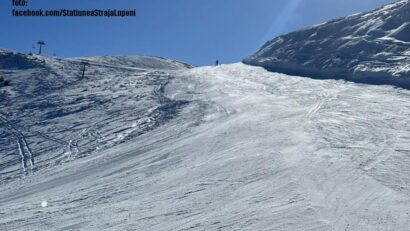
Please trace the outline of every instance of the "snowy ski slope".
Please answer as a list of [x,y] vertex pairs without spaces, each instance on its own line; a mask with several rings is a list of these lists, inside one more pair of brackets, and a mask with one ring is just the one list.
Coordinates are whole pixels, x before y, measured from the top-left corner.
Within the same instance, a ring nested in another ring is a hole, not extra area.
[[[160,60],[161,68],[143,65],[135,58],[89,58],[90,63],[85,80],[78,81],[79,59],[63,60],[47,58],[44,67],[0,70],[14,77],[13,86],[7,90],[7,98],[1,101],[4,120],[1,127],[0,188],[0,230],[404,230],[410,230],[410,91],[387,86],[371,86],[332,80],[316,80],[268,72],[261,68],[239,64],[194,68],[168,60]],[[34,154],[35,168],[27,167],[26,174],[22,172],[17,141],[24,139],[12,129],[16,129],[24,135]],[[46,207],[40,206],[43,201],[48,202]]]

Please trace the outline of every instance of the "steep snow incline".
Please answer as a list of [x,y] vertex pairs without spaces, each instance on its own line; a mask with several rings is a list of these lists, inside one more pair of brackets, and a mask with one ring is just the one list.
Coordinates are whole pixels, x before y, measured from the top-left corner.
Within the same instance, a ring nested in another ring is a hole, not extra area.
[[127,56],[98,56],[100,57],[95,57],[85,58],[90,62],[102,65],[113,65],[117,67],[123,66],[124,67],[130,67],[146,69],[167,70],[175,70],[183,68],[191,68],[194,66],[184,63],[178,62],[173,60],[167,59],[160,57],[155,57],[137,56],[133,57]]
[[2,49],[0,49],[0,69],[26,69],[43,66],[42,60],[36,57],[23,54],[14,52],[10,50]]
[[260,66],[272,71],[317,78],[334,79],[346,79],[351,81],[375,84],[391,84],[410,89],[410,0],[402,0],[367,13],[358,14],[334,20],[327,23],[280,36],[268,42],[255,54],[244,60],[244,63]]
[[[172,78],[165,87],[157,88],[164,102],[185,102],[184,106],[179,108],[174,116],[155,128],[118,145],[66,164],[42,169],[20,179],[3,184],[0,190],[0,227],[5,230],[252,230],[410,230],[410,224],[410,110],[409,91],[383,86],[368,86],[333,80],[314,80],[267,72],[261,68],[238,64],[179,70],[172,73]],[[145,72],[146,78],[161,74]],[[42,201],[48,201],[48,206],[44,208],[40,206]],[[136,73],[121,73],[129,78]],[[95,113],[94,117],[100,119],[100,114]],[[112,111],[116,108],[99,109]],[[133,87],[126,85],[127,91]]]
[[[179,69],[186,69],[188,65],[160,58],[148,57],[98,57],[82,59],[61,59],[27,55],[9,52],[4,52],[5,56],[0,58],[0,66],[6,67],[0,70],[0,75],[7,79],[11,80],[11,87],[0,87],[0,180],[10,179],[21,176],[20,172],[56,165],[95,153],[130,139],[158,126],[174,116],[177,110],[184,105],[184,102],[174,102],[163,96],[163,87],[173,78],[172,72]],[[81,78],[82,60],[88,60],[84,79]],[[15,69],[16,64],[21,65],[23,63],[34,63],[39,65],[24,66],[20,69]]]

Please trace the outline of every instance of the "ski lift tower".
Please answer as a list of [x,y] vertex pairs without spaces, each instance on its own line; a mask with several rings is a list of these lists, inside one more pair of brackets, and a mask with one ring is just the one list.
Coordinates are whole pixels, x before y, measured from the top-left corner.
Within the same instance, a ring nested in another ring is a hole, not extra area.
[[42,46],[46,45],[44,41],[40,40],[36,43],[39,45],[39,50],[38,55],[41,55],[42,51]]
[[83,60],[81,61],[82,69],[82,73],[81,80],[84,79],[85,75],[86,66],[90,64],[89,63],[87,60]]

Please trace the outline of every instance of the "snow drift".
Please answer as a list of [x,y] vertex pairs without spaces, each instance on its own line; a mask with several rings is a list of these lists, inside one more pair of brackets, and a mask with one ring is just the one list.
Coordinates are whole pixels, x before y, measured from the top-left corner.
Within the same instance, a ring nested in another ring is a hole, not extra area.
[[376,84],[390,84],[410,89],[410,1],[402,0],[367,13],[358,14],[334,20],[323,24],[280,36],[268,42],[257,52],[243,61],[247,64],[261,66],[271,71],[323,79],[342,79],[357,82]]

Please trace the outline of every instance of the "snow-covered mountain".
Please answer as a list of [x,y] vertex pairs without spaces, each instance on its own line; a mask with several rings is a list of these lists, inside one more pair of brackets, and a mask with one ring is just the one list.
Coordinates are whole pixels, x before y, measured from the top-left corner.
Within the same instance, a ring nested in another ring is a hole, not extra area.
[[[410,91],[386,86],[363,85],[333,80],[316,80],[268,72],[262,68],[239,64],[197,68],[167,59],[148,57],[101,57],[78,59],[64,59],[27,55],[4,51],[1,60],[0,76],[11,80],[11,86],[0,87],[0,230],[317,230],[410,230]],[[82,60],[87,60],[85,78],[81,78]],[[34,169],[30,166],[29,148],[32,154]],[[24,169],[22,163],[25,159],[28,165]]]
[[[88,155],[119,143],[133,136],[137,136],[161,124],[174,115],[176,111],[184,102],[174,102],[163,96],[163,88],[173,77],[171,73],[176,70],[190,68],[190,65],[166,59],[154,57],[95,57],[80,59],[64,59],[27,55],[10,51],[0,50],[0,76],[11,81],[11,87],[0,87],[0,120],[2,124],[0,128],[0,144],[1,148],[0,163],[0,180],[19,177],[22,170],[30,171],[32,167],[40,168],[60,163]],[[83,60],[88,62],[83,80],[82,76]],[[35,155],[33,167],[30,160],[31,151]]]
[[247,64],[261,66],[271,71],[316,78],[343,79],[358,82],[377,84],[392,84],[410,89],[410,0],[402,0],[370,12],[357,14],[335,20],[316,26],[280,36],[268,42],[256,53],[243,61]]

